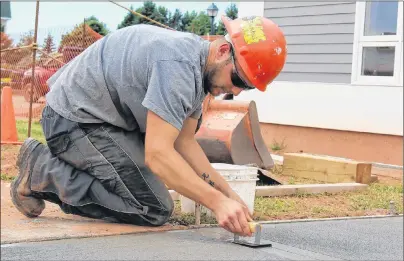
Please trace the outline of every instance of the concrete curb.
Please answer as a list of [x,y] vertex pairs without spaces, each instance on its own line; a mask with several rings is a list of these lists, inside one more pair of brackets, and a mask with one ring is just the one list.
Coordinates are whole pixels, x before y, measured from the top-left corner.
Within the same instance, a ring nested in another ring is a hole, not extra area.
[[357,191],[366,189],[368,186],[367,184],[355,183],[337,183],[333,184],[306,184],[288,185],[266,186],[256,186],[256,196],[267,197],[282,196],[286,196],[295,195],[301,193],[308,194],[331,193],[338,193],[352,191]]

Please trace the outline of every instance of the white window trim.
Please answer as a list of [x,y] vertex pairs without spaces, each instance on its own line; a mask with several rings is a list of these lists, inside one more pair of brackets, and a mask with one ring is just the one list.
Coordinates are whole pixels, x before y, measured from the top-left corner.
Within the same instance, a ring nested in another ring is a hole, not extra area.
[[[365,19],[366,1],[357,1],[356,6],[355,29],[354,33],[353,56],[352,67],[351,84],[356,85],[372,85],[395,86],[399,86],[403,87],[403,70],[402,66],[403,62],[403,2],[398,2],[397,34],[388,36],[364,36]],[[383,76],[361,76],[362,58],[362,48],[368,46],[395,46],[394,75],[393,77]]]

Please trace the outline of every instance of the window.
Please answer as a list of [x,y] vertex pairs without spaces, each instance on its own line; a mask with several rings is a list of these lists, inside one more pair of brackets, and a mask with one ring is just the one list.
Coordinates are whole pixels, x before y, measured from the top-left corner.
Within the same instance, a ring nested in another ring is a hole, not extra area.
[[352,84],[371,85],[403,86],[403,74],[402,70],[403,58],[403,2],[395,1],[388,2],[386,1],[371,1],[361,1],[356,3],[356,13],[353,57]]

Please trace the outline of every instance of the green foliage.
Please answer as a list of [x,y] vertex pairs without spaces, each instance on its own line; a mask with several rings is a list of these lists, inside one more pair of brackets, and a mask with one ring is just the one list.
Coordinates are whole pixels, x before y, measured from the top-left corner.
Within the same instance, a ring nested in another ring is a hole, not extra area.
[[[238,18],[238,10],[237,6],[233,3],[226,9],[226,16],[234,20],[234,19]],[[220,18],[216,33],[218,35],[224,35],[227,33],[225,29],[225,27],[223,23]]]
[[[198,35],[206,35],[210,33],[211,25],[210,17],[206,13],[205,11],[198,12],[194,11],[187,11],[183,14],[178,8],[173,13],[163,6],[159,6],[152,1],[145,1],[142,6],[134,11],[176,30],[186,32],[192,32]],[[132,12],[128,12],[121,23],[118,25],[118,29],[137,24],[145,24],[158,25],[144,18],[134,14]],[[232,19],[238,18],[238,10],[236,4],[232,3],[226,8],[226,15]],[[219,17],[219,24],[214,23],[215,34],[224,35],[226,32],[223,24]],[[133,5],[129,9],[133,11]]]
[[[117,28],[119,29],[139,23],[139,16],[134,15],[132,12],[128,12],[128,14],[124,17],[123,21],[119,24]],[[130,6],[130,10],[134,11],[133,10],[133,6]],[[140,10],[140,8],[135,11],[137,12],[141,11]]]
[[[157,7],[156,9],[156,4],[151,1],[145,1],[143,5],[143,7],[141,7],[140,12],[143,15],[160,23],[163,22],[164,18],[158,11]],[[139,23],[142,24],[149,24],[156,25],[156,24],[142,17],[139,17]]]
[[211,27],[210,17],[204,12],[200,12],[198,16],[193,19],[188,27],[186,28],[188,32],[192,32],[198,35],[208,35],[206,34],[210,33]]
[[155,15],[158,20],[155,20],[163,24],[167,25],[169,20],[169,16],[170,12],[169,11],[166,7],[162,6],[159,6],[156,13],[155,11],[154,13]]
[[96,41],[98,40],[99,35],[93,32],[89,25],[82,23],[76,26],[75,26],[73,30],[66,34],[62,36],[61,42],[58,51],[61,52],[62,51],[64,46],[70,46],[81,47],[86,48],[91,45]]
[[237,4],[231,3],[229,7],[226,10],[226,16],[232,19],[233,19],[233,20],[238,18],[238,9],[236,5]]
[[225,35],[226,33],[225,27],[222,21],[219,21],[219,23],[217,27],[216,35]]
[[395,202],[398,211],[401,213],[403,212],[403,188],[402,184],[389,185],[374,183],[369,186],[369,190],[365,191],[364,193],[356,194],[350,196],[351,203],[351,207],[356,210],[379,209],[389,209],[391,200]]
[[86,24],[90,26],[93,30],[103,36],[107,35],[109,32],[109,31],[106,26],[104,22],[103,24],[99,19],[94,16],[91,16],[85,20]]
[[[46,142],[42,128],[39,121],[32,121],[31,130],[31,137],[32,137],[45,144],[46,144]],[[23,141],[27,138],[28,128],[28,120],[16,120],[16,123],[18,138],[19,141]]]
[[179,9],[176,9],[173,15],[170,11],[169,13],[168,20],[168,26],[174,29],[179,31],[183,31],[182,28],[182,21],[183,15]]
[[5,181],[10,182],[14,180],[14,177],[9,175],[6,173],[1,173],[1,180]]
[[186,28],[189,28],[191,24],[191,23],[198,15],[196,11],[191,11],[193,12],[186,11],[181,20],[180,31],[187,31],[192,32]]

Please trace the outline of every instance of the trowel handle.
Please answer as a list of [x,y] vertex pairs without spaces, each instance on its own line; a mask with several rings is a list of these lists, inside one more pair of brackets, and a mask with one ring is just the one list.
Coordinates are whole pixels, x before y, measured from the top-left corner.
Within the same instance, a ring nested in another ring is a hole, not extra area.
[[254,232],[255,234],[257,226],[259,226],[261,229],[261,224],[260,224],[256,222],[248,222],[250,230],[253,234]]

